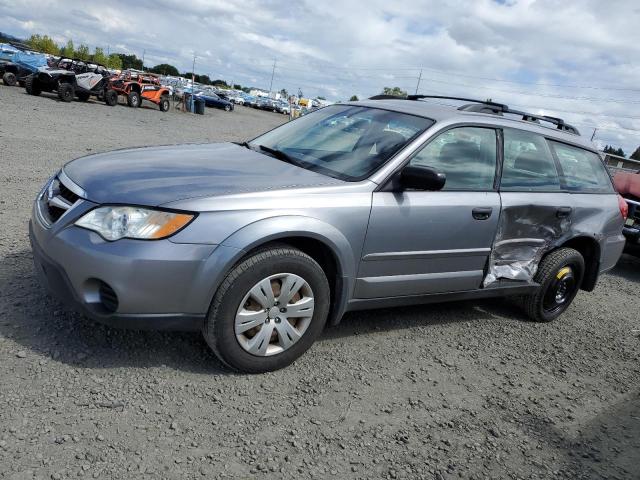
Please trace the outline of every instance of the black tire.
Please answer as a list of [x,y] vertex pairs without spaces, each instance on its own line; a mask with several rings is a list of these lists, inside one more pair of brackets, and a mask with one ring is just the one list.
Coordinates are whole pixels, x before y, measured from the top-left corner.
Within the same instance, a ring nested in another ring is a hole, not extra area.
[[132,91],[128,94],[127,98],[127,102],[130,107],[135,108],[139,107],[141,103],[141,98],[139,93],[135,91]]
[[160,100],[159,107],[159,108],[161,112],[165,112],[169,110],[170,106],[169,98],[166,96],[162,96]]
[[534,294],[522,298],[520,303],[531,320],[538,322],[549,322],[557,318],[569,307],[579,290],[583,277],[585,269],[584,259],[578,251],[570,248],[561,248],[546,255],[540,263],[534,280],[541,285],[540,289]]
[[59,84],[57,92],[60,99],[64,102],[70,102],[74,99],[75,95],[74,86],[69,83],[64,82]]
[[105,102],[108,106],[113,106],[117,105],[118,101],[118,95],[116,91],[112,89],[110,89],[105,92],[104,96]]
[[41,91],[37,78],[31,75],[30,75],[26,77],[25,82],[25,89],[28,94],[36,96],[40,95]]
[[7,86],[15,86],[17,82],[17,79],[15,74],[11,72],[5,72],[2,77],[3,83]]
[[90,97],[90,93],[84,92],[79,92],[77,95],[78,100],[84,102],[88,101]]
[[[203,330],[203,336],[210,347],[222,362],[234,370],[250,373],[258,373],[276,370],[286,367],[307,351],[322,331],[326,323],[330,302],[330,291],[327,279],[320,265],[307,255],[299,250],[283,245],[259,251],[249,256],[236,265],[221,284],[213,299]],[[243,349],[235,335],[235,317],[240,304],[249,290],[262,279],[283,272],[291,273],[302,277],[312,289],[314,298],[314,312],[310,323],[300,339],[286,350],[270,356],[256,356]]]
[[229,105],[225,105],[224,108],[224,109],[226,112],[230,112],[232,109],[233,108]]

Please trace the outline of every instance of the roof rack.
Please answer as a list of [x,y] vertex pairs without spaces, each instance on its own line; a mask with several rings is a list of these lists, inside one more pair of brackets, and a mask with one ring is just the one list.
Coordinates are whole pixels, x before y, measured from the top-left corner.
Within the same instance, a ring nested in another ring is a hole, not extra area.
[[510,114],[523,117],[520,120],[537,123],[546,122],[555,125],[557,129],[578,135],[580,135],[579,131],[571,125],[566,123],[560,118],[549,116],[533,114],[509,108],[508,105],[495,102],[488,100],[481,100],[462,97],[431,95],[409,95],[405,97],[400,97],[388,95],[377,95],[369,99],[375,100],[392,99],[421,100],[422,99],[443,99],[473,102],[470,104],[463,105],[457,109],[463,111],[493,114],[498,115]]

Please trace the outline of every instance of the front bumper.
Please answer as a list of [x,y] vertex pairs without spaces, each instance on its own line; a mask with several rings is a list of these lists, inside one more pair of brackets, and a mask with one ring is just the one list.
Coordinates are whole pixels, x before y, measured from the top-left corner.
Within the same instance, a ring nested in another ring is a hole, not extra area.
[[[118,327],[137,329],[195,330],[201,328],[218,279],[211,275],[211,267],[220,267],[220,260],[211,256],[217,245],[184,244],[174,243],[167,240],[145,241],[124,239],[116,242],[107,242],[94,232],[73,226],[73,221],[94,205],[78,205],[77,213],[71,211],[49,229],[42,224],[35,210],[29,226],[29,233],[37,276],[49,290],[62,301],[96,321]],[[117,297],[116,309],[106,307],[99,289],[105,283]]]

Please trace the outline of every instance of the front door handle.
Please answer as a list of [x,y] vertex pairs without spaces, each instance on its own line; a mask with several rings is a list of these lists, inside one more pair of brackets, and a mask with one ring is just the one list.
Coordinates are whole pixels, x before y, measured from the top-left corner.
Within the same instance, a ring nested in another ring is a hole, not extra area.
[[566,218],[570,216],[572,212],[572,208],[570,207],[559,207],[557,210],[556,214],[557,218]]
[[477,207],[472,210],[472,214],[474,219],[479,220],[486,220],[491,216],[492,212],[492,207]]

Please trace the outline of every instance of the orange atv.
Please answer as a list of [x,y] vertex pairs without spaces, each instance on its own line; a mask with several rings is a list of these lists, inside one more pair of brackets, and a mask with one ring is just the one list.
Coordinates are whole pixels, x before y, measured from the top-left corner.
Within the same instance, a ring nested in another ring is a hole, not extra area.
[[159,106],[160,111],[165,112],[169,110],[170,104],[169,100],[170,92],[168,88],[161,85],[160,81],[158,76],[150,73],[131,70],[127,70],[116,76],[111,79],[109,88],[115,90],[118,95],[126,96],[128,105],[135,108],[139,107],[144,99]]

